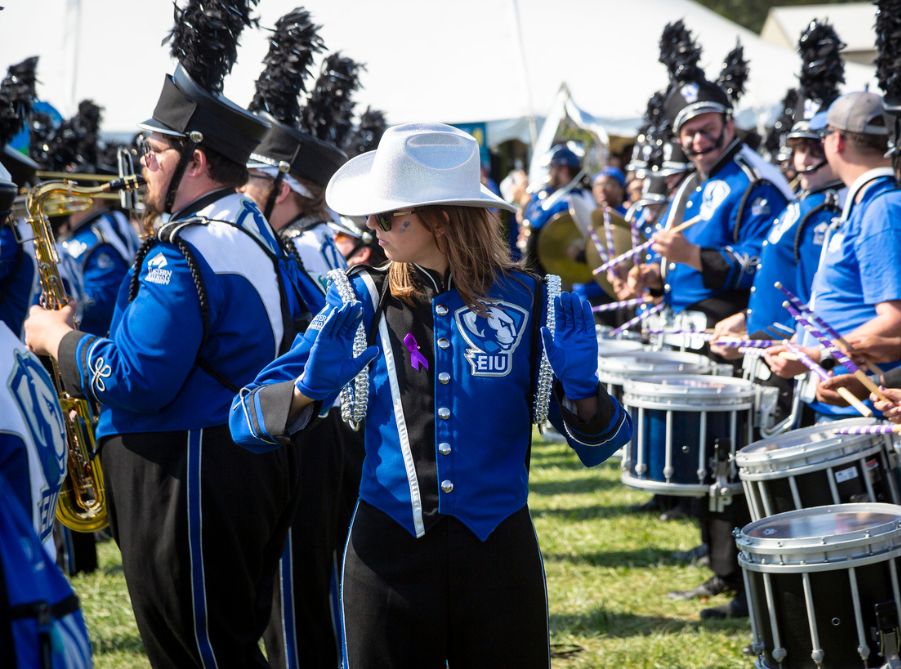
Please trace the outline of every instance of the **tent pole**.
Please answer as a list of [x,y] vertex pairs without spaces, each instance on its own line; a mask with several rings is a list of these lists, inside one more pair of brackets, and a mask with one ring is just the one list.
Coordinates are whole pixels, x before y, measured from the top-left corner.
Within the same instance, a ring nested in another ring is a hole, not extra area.
[[538,136],[535,118],[534,107],[527,66],[518,7],[518,0],[510,0],[510,4],[513,15],[516,32],[517,41],[517,45],[522,71],[527,100],[529,128],[532,148],[536,144]]

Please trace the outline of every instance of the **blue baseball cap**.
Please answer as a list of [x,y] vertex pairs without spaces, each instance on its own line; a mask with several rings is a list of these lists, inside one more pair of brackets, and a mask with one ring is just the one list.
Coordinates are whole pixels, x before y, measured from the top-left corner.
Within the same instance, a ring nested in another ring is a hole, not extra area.
[[614,179],[625,189],[625,177],[623,173],[619,168],[612,166],[607,166],[595,174],[592,179],[592,183],[600,177],[609,177]]
[[580,169],[581,163],[579,157],[570,149],[567,146],[563,145],[554,149],[547,163],[548,166],[565,166]]

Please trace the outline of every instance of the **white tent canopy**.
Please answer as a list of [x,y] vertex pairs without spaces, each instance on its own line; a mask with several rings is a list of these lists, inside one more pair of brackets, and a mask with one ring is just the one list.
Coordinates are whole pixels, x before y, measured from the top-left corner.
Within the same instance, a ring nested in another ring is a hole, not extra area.
[[[752,33],[689,0],[559,0],[550,4],[543,0],[456,0],[452,3],[429,0],[308,0],[304,4],[318,24],[327,47],[366,64],[358,110],[368,105],[385,111],[390,124],[408,121],[488,122],[488,142],[493,145],[514,137],[529,140],[529,118],[544,118],[564,82],[580,107],[593,115],[611,135],[634,136],[649,97],[668,83],[665,68],[657,62],[659,37],[666,23],[682,18],[704,48],[702,63],[711,79],[716,77],[724,57],[740,38],[751,66],[748,90],[740,105],[745,110],[769,111],[797,81],[800,61],[796,52],[768,44]],[[159,45],[174,21],[171,0],[8,0],[0,16],[5,29],[0,46],[0,64],[6,65],[39,54],[39,95],[70,116],[80,99],[90,98],[105,108],[103,131],[130,132],[152,113],[165,74],[174,70],[167,48]],[[239,104],[249,104],[267,47],[267,30],[245,30],[237,64],[226,82],[225,94]],[[261,26],[270,27],[299,0],[261,0],[258,7]],[[876,88],[873,68],[848,63],[846,89]]]

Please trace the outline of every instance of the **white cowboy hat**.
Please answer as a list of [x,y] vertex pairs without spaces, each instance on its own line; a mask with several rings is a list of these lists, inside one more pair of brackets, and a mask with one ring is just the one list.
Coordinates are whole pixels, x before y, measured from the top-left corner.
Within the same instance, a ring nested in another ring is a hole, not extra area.
[[480,184],[480,162],[479,145],[472,136],[456,128],[442,124],[407,124],[389,128],[382,137],[377,149],[351,159],[333,175],[326,189],[326,202],[334,211],[347,216],[362,216],[418,206],[441,204],[505,209],[515,212],[515,208]]

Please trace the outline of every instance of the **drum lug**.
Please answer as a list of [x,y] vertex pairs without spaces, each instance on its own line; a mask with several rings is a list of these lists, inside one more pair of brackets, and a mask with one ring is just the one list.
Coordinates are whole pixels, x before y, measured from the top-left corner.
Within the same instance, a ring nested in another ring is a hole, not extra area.
[[811,654],[811,658],[818,667],[821,667],[823,662],[824,656],[824,651],[820,649],[812,652]]
[[787,655],[787,649],[780,647],[774,649],[771,654],[773,658],[777,662],[781,664]]
[[899,631],[896,602],[890,600],[885,602],[877,603],[875,607],[879,637],[879,651],[885,662],[880,669],[901,669],[901,658],[898,651],[899,645],[898,635]]
[[709,511],[714,512],[721,512],[732,502],[731,489],[728,482],[729,470],[729,458],[731,450],[731,441],[727,439],[715,439],[714,444],[714,474],[715,482],[709,488]]

